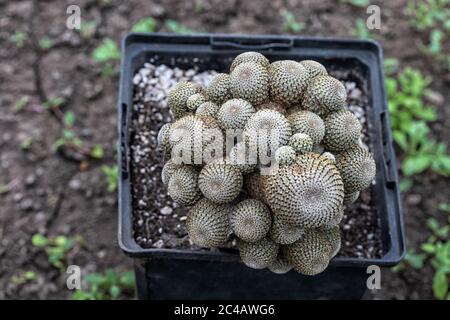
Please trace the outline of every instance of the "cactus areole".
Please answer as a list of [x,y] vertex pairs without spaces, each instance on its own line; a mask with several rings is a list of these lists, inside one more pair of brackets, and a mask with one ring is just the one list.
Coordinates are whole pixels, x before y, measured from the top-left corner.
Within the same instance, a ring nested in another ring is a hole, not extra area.
[[218,74],[207,89],[185,81],[175,86],[169,94],[169,105],[176,121],[163,127],[157,140],[166,160],[162,178],[171,197],[180,205],[185,205],[191,208],[187,218],[187,229],[192,242],[201,247],[218,247],[233,238],[237,239],[242,262],[251,268],[260,269],[267,268],[278,275],[293,269],[304,275],[315,275],[326,269],[331,258],[338,254],[341,244],[339,224],[343,216],[344,205],[355,201],[361,191],[369,186],[375,177],[375,164],[372,154],[360,144],[361,126],[357,119],[346,107],[346,90],[340,81],[328,75],[324,66],[312,60],[297,61],[289,60],[271,62],[260,53],[248,52],[236,56],[228,73]]

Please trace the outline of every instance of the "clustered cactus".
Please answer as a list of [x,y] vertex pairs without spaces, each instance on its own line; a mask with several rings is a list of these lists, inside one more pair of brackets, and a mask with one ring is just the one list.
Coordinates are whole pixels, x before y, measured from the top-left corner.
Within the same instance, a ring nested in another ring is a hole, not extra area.
[[[168,160],[162,170],[162,182],[167,185],[170,196],[180,205],[191,206],[186,225],[191,241],[200,247],[216,247],[222,245],[233,236],[237,238],[241,260],[249,267],[259,269],[267,268],[277,274],[285,273],[292,269],[308,276],[322,272],[340,249],[341,241],[339,226],[344,210],[344,205],[356,201],[361,191],[369,186],[375,175],[375,163],[373,157],[359,142],[361,126],[356,116],[345,107],[346,91],[342,83],[328,74],[324,66],[312,60],[297,61],[289,60],[271,62],[260,53],[247,52],[237,56],[231,64],[230,74],[218,73],[206,89],[185,81],[179,83],[169,93],[168,102],[176,121],[162,126],[157,141]],[[238,133],[229,141],[229,132]]]

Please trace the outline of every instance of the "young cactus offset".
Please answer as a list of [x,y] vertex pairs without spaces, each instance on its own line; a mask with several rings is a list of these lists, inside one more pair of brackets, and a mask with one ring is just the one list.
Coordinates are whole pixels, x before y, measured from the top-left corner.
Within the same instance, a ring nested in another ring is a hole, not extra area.
[[[346,108],[346,89],[340,81],[330,76],[323,65],[313,60],[294,61],[286,60],[270,62],[262,53],[249,52],[238,55],[232,62],[229,73],[218,73],[207,88],[183,80],[169,92],[168,103],[177,121],[162,126],[158,138],[158,144],[167,161],[162,171],[161,178],[171,197],[180,205],[191,206],[185,223],[192,244],[208,248],[224,246],[226,242],[237,238],[241,261],[250,268],[260,269],[267,268],[278,275],[292,270],[307,275],[315,275],[325,270],[332,258],[339,253],[341,245],[341,223],[346,205],[357,201],[361,191],[370,186],[376,175],[376,164],[370,152],[359,145],[362,128],[357,117]],[[217,158],[205,159],[204,155],[209,153],[214,146],[214,153],[228,152]],[[266,160],[275,165],[268,171]],[[225,141],[230,136],[231,142]]]

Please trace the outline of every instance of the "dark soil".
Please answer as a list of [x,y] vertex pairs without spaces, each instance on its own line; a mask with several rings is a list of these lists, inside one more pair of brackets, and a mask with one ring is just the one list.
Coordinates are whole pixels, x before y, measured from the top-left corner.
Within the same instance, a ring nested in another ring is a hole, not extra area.
[[[191,70],[174,70],[163,65],[159,67],[146,63],[136,74],[134,78],[134,91],[132,122],[130,130],[131,165],[132,204],[133,208],[134,236],[137,243],[145,248],[198,248],[190,242],[184,222],[189,208],[179,206],[168,196],[166,187],[161,180],[161,173],[165,160],[162,152],[157,146],[157,134],[162,125],[174,121],[167,103],[167,94],[169,89],[183,78],[206,84],[209,77],[216,71],[205,71],[200,73],[197,66],[193,65]],[[342,247],[339,256],[373,258],[380,258],[383,254],[380,222],[376,206],[372,201],[371,193],[374,191],[370,188],[363,192],[355,203],[347,206],[341,223]],[[368,105],[368,99],[363,80],[361,75],[349,72],[335,71],[333,75],[337,76],[346,86],[351,110],[358,116],[363,125],[363,142],[370,146],[370,139],[368,132],[366,116]]]
[[[165,19],[173,19],[193,30],[223,33],[276,34],[290,33],[284,28],[283,9],[293,13],[296,20],[305,24],[305,28],[299,35],[316,36],[352,36],[356,19],[367,17],[365,9],[334,1],[304,0],[291,1],[273,0],[244,1],[198,0],[194,1],[162,0],[149,1],[139,0],[122,1],[114,0],[40,1],[34,0],[10,1],[0,0],[0,185],[7,190],[0,192],[0,299],[66,299],[72,295],[65,285],[65,274],[52,267],[42,249],[31,246],[32,235],[38,233],[51,237],[62,235],[70,237],[81,235],[85,240],[86,245],[73,249],[66,263],[79,265],[84,273],[101,272],[112,266],[117,272],[132,269],[132,261],[124,256],[117,244],[117,198],[115,193],[109,192],[101,166],[115,164],[117,86],[119,65],[118,61],[112,61],[113,76],[101,77],[102,66],[92,60],[92,51],[107,37],[117,42],[141,18],[154,17],[158,23],[155,31],[169,31],[164,25]],[[404,9],[408,0],[370,2],[381,6],[382,29],[372,32],[383,47],[385,57],[400,59],[400,68],[411,66],[432,77],[433,104],[438,107],[438,120],[432,124],[432,137],[448,143],[450,135],[450,108],[445,107],[450,98],[450,76],[447,70],[418,50],[417,41],[425,37],[412,28]],[[413,187],[402,196],[408,247],[420,252],[420,246],[431,234],[425,223],[428,218],[435,217],[442,223],[446,223],[446,217],[436,209],[439,202],[448,202],[449,180],[428,171],[415,177]],[[384,269],[380,289],[371,296],[378,299],[433,299],[431,286],[434,270],[428,260],[421,270],[409,268],[397,273]],[[42,106],[49,98],[62,97],[67,101],[60,108],[62,112],[71,111],[76,115],[75,130],[86,144],[100,143],[105,150],[104,158],[94,160],[69,150],[54,152],[52,145],[62,134],[61,121]],[[66,8],[72,4],[80,5],[82,22],[95,21],[96,25],[92,37],[82,37],[78,31],[66,29]],[[23,284],[17,284],[13,279],[27,271],[37,272],[37,279]],[[22,46],[16,45],[10,38],[17,32],[24,32],[27,36]],[[36,44],[45,35],[53,41],[53,47],[43,50]],[[21,111],[15,111],[15,104],[24,96],[29,96],[29,101]],[[22,148],[21,144],[28,139],[33,140],[29,148]]]

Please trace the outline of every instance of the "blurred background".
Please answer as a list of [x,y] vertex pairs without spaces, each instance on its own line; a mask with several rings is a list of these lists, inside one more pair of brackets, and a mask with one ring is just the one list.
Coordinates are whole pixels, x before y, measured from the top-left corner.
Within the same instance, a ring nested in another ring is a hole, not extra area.
[[[450,132],[450,0],[401,0],[383,1],[355,0],[263,0],[127,1],[105,0],[65,1],[0,1],[0,299],[101,299],[134,298],[134,282],[131,260],[124,257],[117,244],[117,169],[115,162],[116,103],[118,88],[121,36],[130,31],[188,33],[209,32],[259,34],[288,34],[312,36],[369,38],[379,41],[384,49],[386,81],[393,134],[395,140],[408,244],[408,256],[400,265],[383,271],[380,289],[369,294],[372,299],[449,299],[450,265],[450,157],[447,148]],[[83,289],[74,293],[66,288],[66,265],[80,265],[84,279]],[[366,9],[371,4],[379,5],[381,15],[381,29],[368,30]],[[80,6],[80,30],[68,30],[66,9],[71,5]]]

